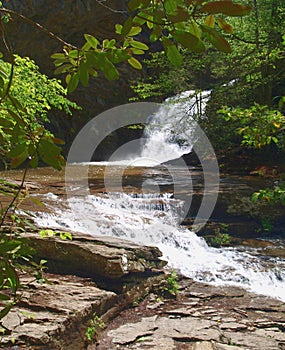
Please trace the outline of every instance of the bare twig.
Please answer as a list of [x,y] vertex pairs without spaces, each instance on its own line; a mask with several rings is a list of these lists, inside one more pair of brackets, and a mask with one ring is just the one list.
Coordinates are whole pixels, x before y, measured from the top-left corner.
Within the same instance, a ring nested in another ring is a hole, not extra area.
[[109,6],[105,4],[105,0],[96,0],[97,3],[101,6],[107,9],[111,12],[121,14],[128,14],[128,11],[124,10],[118,10],[114,9]]
[[62,44],[62,45],[67,46],[74,49],[77,49],[77,47],[65,41],[61,38],[55,34],[51,32],[40,24],[12,10],[7,9],[5,8],[1,8],[0,11],[2,13],[11,15],[16,17],[36,28],[45,33],[49,36]]

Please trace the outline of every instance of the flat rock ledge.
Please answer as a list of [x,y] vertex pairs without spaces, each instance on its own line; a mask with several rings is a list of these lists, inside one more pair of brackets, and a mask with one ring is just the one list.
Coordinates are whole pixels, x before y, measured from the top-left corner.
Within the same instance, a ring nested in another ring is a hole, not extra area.
[[93,236],[80,233],[72,233],[72,240],[63,240],[56,236],[42,239],[38,234],[30,233],[24,235],[29,241],[30,246],[34,248],[39,259],[48,259],[49,272],[64,274],[74,274],[78,276],[93,278],[98,285],[113,291],[118,291],[122,287],[154,273],[152,271],[161,270],[167,263],[161,259],[162,254],[158,248],[136,244],[127,240],[106,236]]
[[285,349],[285,304],[277,300],[249,293],[242,289],[231,287],[217,287],[195,282],[189,279],[183,279],[180,283],[180,291],[175,300],[167,300],[159,299],[154,295],[150,295],[139,305],[132,309],[123,311],[119,317],[113,320],[102,335],[98,345],[88,349],[105,350],[147,349],[154,350],[262,350],[278,350]]
[[[139,298],[150,290],[150,286],[164,278],[162,267],[166,264],[160,259],[161,253],[158,248],[149,247],[110,237],[94,237],[74,232],[72,240],[62,240],[58,237],[41,238],[39,234],[28,233],[24,236],[29,239],[30,245],[36,249],[36,258],[48,260],[48,271],[45,275],[47,282],[41,283],[24,272],[20,277],[22,286],[19,292],[19,302],[6,317],[1,320],[0,348],[13,350],[26,349],[39,349],[54,350],[61,349],[76,350],[87,349],[88,344],[86,332],[91,320],[99,317],[101,322],[107,322],[121,311],[132,304],[134,300]],[[99,330],[95,329],[95,336]]]

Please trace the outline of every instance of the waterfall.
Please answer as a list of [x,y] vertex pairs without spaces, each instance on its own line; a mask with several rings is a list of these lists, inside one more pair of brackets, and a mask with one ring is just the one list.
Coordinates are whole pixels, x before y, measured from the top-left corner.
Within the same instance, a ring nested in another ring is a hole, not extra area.
[[[195,134],[197,130],[198,119],[205,117],[205,107],[210,95],[210,91],[197,92],[193,90],[189,90],[167,99],[162,103],[156,112],[150,115],[147,121],[147,125],[144,130],[144,134],[142,138],[139,142],[131,142],[122,148],[118,150],[109,158],[108,162],[94,162],[91,164],[111,164],[122,165],[127,164],[133,166],[154,166],[172,160],[180,158],[183,155],[191,152],[195,141]],[[137,149],[133,154],[126,156],[132,150]]]
[[150,124],[145,130],[145,141],[142,148],[140,158],[145,159],[152,159],[154,163],[158,164],[181,157],[184,154],[191,152],[194,143],[195,125],[195,119],[203,117],[205,113],[205,106],[210,94],[210,91],[204,91],[200,93],[196,93],[193,89],[189,91],[186,91],[174,97],[168,98],[155,115],[149,120]]

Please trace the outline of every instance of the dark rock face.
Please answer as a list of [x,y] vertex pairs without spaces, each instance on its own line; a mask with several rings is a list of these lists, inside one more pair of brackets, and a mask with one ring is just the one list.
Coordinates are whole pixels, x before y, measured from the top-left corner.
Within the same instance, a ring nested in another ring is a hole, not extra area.
[[[30,1],[10,0],[5,6],[37,22],[67,42],[80,47],[84,42],[83,34],[87,33],[93,35],[99,39],[115,37],[115,24],[124,22],[126,16],[119,11],[125,8],[125,0],[114,0],[108,1],[108,5],[113,11],[101,5],[97,1],[89,0],[48,1],[44,0],[36,1]],[[129,98],[132,93],[129,87],[129,80],[137,78],[140,73],[131,68],[126,64],[121,64],[118,68],[120,72],[120,80],[111,82],[102,77],[91,79],[88,87],[80,87],[69,97],[82,107],[82,111],[74,111],[73,116],[69,117],[59,112],[50,112],[51,123],[47,128],[66,141],[65,152],[66,154],[72,141],[80,129],[91,119],[103,111],[115,106],[127,103]],[[35,60],[42,72],[52,77],[55,68],[50,57],[53,53],[62,51],[62,45],[47,34],[17,18],[13,19],[7,26],[8,37],[12,44],[14,52],[18,53],[23,56],[28,56]],[[1,51],[5,54],[5,47],[0,47]],[[113,138],[112,142],[116,145],[117,139]],[[64,76],[55,76],[59,78],[64,81]]]

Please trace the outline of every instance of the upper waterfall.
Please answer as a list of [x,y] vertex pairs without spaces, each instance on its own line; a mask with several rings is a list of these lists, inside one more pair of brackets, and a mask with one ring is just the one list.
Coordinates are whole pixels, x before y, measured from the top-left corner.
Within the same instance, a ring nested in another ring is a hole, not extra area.
[[205,115],[205,111],[206,103],[210,94],[209,90],[198,93],[193,90],[189,90],[175,96],[167,99],[162,105],[156,114],[150,117],[149,121],[149,125],[145,130],[144,138],[144,143],[142,147],[140,158],[145,159],[153,160],[153,163],[159,164],[171,160],[176,159],[187,153],[191,152],[194,143],[195,123],[194,122],[197,118]]

